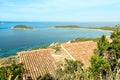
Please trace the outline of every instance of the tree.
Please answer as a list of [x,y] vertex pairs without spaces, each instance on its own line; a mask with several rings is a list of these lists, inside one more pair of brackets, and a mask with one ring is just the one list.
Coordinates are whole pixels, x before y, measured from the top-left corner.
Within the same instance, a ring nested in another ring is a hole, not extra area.
[[57,79],[60,80],[80,80],[84,78],[83,64],[84,63],[79,62],[81,61],[77,61],[69,60],[65,59],[65,64],[61,64],[57,70],[56,75],[57,73]]
[[48,73],[44,74],[46,75],[40,76],[36,79],[38,80],[54,80],[54,78]]
[[108,43],[108,42],[105,38],[105,36],[102,36],[100,40],[98,42],[98,48],[95,53],[96,53],[97,56],[102,56],[103,58],[104,59],[105,59],[110,66],[110,69],[108,75],[109,75],[109,79],[113,79],[111,80],[116,79],[117,79],[118,76],[120,76],[120,65],[119,67],[120,61],[120,29],[117,25],[115,32],[112,32],[110,37],[112,40],[112,42]]
[[99,56],[103,56],[105,51],[106,51],[109,45],[109,44],[108,40],[107,40],[105,35],[104,35],[100,38],[102,39],[98,39],[100,40],[97,42],[98,49],[96,50],[96,54]]
[[98,80],[96,79],[102,80],[103,76],[106,80],[106,76],[109,72],[110,66],[106,60],[101,56],[93,55],[95,56],[92,56],[90,61],[91,63],[91,67],[90,65],[89,69],[92,74],[93,79],[96,80]]
[[24,64],[19,63],[21,64],[13,64],[9,66],[1,67],[0,68],[0,80],[17,80],[22,78],[22,74],[24,70],[23,65]]

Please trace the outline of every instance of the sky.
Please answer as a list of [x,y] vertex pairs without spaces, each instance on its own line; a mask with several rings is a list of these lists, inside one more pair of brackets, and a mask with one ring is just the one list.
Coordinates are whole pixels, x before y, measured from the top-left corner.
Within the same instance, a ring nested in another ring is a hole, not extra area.
[[120,22],[120,0],[0,0],[0,21],[42,21],[65,22]]

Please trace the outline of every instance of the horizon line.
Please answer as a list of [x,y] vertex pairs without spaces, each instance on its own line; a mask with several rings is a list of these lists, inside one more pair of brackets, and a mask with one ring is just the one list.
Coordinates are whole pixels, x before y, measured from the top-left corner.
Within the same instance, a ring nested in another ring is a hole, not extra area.
[[97,23],[101,22],[99,23],[104,22],[120,22],[120,21],[16,21],[18,20],[15,21],[3,20],[4,21],[0,20],[0,22],[73,22],[71,23],[76,22],[84,22],[82,23],[87,22],[97,22],[95,23],[99,22]]

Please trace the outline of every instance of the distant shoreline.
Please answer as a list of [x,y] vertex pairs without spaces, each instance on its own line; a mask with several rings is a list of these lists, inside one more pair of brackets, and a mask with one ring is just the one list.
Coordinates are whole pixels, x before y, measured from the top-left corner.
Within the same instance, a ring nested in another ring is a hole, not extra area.
[[75,28],[73,29],[77,28],[76,29],[78,28],[79,29],[92,30],[104,31],[111,32],[112,32],[116,29],[112,27],[102,27],[98,28],[86,27],[74,26],[70,25],[72,26],[54,26],[54,28],[73,28],[71,29]]
[[115,31],[109,30],[105,30],[97,28],[99,29],[90,28],[92,29],[88,28],[80,28],[82,29],[89,30],[93,30],[102,31],[113,32]]

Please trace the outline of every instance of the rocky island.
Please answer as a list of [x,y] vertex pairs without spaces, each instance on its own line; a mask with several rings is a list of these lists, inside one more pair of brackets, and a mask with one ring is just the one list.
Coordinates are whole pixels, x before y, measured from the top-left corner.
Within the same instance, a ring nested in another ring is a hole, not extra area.
[[10,29],[17,30],[31,30],[35,29],[35,27],[31,27],[24,25],[17,25],[13,27]]

